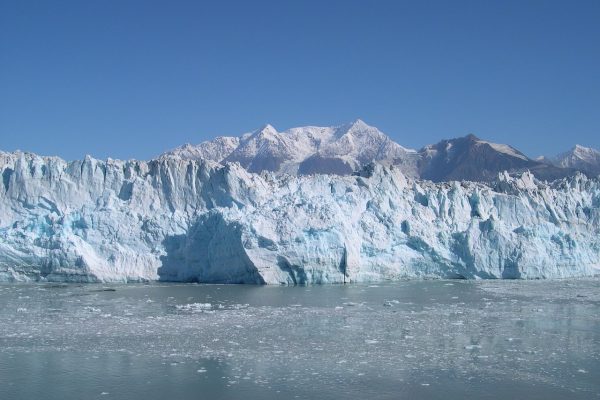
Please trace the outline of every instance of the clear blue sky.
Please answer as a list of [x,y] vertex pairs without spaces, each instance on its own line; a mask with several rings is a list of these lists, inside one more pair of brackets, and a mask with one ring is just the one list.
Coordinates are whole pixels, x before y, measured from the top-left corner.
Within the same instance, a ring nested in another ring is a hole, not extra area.
[[472,133],[491,140],[513,144],[531,156],[557,153],[578,143],[600,149],[600,1],[373,1],[126,1],[56,1],[0,0],[0,149],[7,151],[19,149],[74,159],[88,153],[100,158],[148,158],[186,142],[197,143],[220,134],[237,135],[270,123],[280,130],[299,125],[336,125],[360,118],[382,130],[403,145],[415,148],[446,138]]

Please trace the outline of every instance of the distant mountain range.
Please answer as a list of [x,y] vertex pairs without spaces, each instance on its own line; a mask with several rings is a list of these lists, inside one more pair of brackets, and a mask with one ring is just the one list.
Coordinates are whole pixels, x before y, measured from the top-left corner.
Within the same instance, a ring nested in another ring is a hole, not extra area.
[[310,126],[294,128],[279,133],[271,124],[239,137],[220,137],[195,145],[187,144],[163,154],[159,158],[205,159],[220,163],[237,162],[250,172],[270,171],[279,174],[301,175],[322,174],[349,175],[371,162],[397,166],[408,176],[437,182],[452,180],[489,181],[496,179],[499,172],[519,173],[529,170],[539,179],[552,180],[573,175],[578,171],[593,176],[600,174],[600,151],[577,145],[572,149],[556,156],[531,159],[510,145],[494,143],[480,139],[473,135],[441,141],[418,150],[408,149],[395,142],[375,127],[368,125],[360,119],[348,124],[335,127],[320,127]]
[[233,137],[221,137],[195,146],[187,144],[161,156],[177,156],[188,159],[209,159],[216,162],[238,162],[250,172],[270,171],[295,175],[323,173],[328,173],[341,175],[350,174],[371,161],[390,162],[396,164],[406,164],[409,169],[415,167],[418,159],[417,152],[400,146],[376,128],[357,120],[355,122],[337,127],[316,127],[312,126],[293,128],[283,132],[278,132],[269,124],[260,129],[237,138]]
[[576,144],[573,148],[566,152],[557,155],[553,157],[540,157],[536,160],[562,168],[568,168],[582,171],[590,175],[596,175],[600,174],[600,151],[595,149],[577,145]]

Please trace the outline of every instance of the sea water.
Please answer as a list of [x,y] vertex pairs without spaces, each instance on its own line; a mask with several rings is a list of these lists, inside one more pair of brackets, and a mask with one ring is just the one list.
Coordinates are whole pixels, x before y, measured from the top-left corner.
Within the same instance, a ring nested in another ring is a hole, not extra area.
[[453,399],[474,398],[581,399],[600,398],[600,279],[555,281],[413,281],[367,285],[334,285],[284,287],[262,286],[179,284],[91,285],[53,284],[0,284],[0,399],[278,399],[283,398],[318,399]]

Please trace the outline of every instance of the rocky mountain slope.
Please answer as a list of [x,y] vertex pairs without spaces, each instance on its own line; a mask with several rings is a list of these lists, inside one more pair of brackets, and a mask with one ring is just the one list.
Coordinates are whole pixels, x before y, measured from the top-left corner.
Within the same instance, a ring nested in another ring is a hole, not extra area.
[[425,146],[419,153],[419,175],[422,179],[426,179],[438,182],[455,180],[490,181],[497,178],[499,172],[508,171],[513,174],[518,174],[528,171],[533,172],[537,178],[549,181],[576,174],[575,170],[568,168],[561,168],[538,161],[532,160],[516,149],[508,145],[494,143],[482,140],[473,135],[469,135],[464,137],[442,141],[434,145]]

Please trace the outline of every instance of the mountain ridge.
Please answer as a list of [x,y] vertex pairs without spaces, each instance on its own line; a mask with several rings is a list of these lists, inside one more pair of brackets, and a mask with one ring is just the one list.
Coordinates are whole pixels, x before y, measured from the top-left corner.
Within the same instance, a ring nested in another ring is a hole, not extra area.
[[270,123],[257,130],[237,137],[218,137],[195,146],[186,145],[164,153],[159,157],[180,157],[184,159],[209,159],[218,163],[238,162],[250,172],[269,171],[278,174],[300,175],[323,174],[348,175],[372,162],[398,166],[406,176],[436,181],[459,180],[488,181],[493,180],[503,171],[516,174],[529,170],[541,179],[552,180],[573,175],[578,171],[594,176],[600,173],[600,151],[584,148],[598,154],[597,158],[576,163],[557,162],[555,158],[532,159],[511,145],[496,143],[481,139],[472,134],[452,139],[444,139],[434,144],[427,145],[418,150],[411,149],[398,144],[377,128],[366,124],[361,118],[347,124],[327,127],[309,126],[297,127],[278,132]]
[[[257,130],[237,136],[218,136],[211,140],[195,145],[188,143],[160,154],[156,159],[205,160],[219,164],[238,163],[249,172],[256,173],[269,172],[278,175],[312,175],[319,174],[350,175],[371,163],[397,166],[407,177],[438,182],[456,180],[461,181],[465,180],[487,182],[494,180],[505,171],[514,176],[530,170],[538,179],[550,181],[574,175],[579,171],[592,178],[600,174],[600,151],[579,145],[555,156],[532,159],[511,145],[495,143],[470,134],[462,137],[442,140],[434,144],[427,145],[417,150],[404,147],[376,128],[358,119],[347,124],[327,127],[311,126],[296,127],[279,132],[270,124],[266,124]],[[12,152],[0,152],[0,158],[6,158],[21,151]]]
[[540,157],[540,159],[549,164],[562,168],[570,168],[582,171],[592,175],[596,175],[600,174],[600,151],[592,148],[583,146],[577,144],[567,151],[551,157]]

